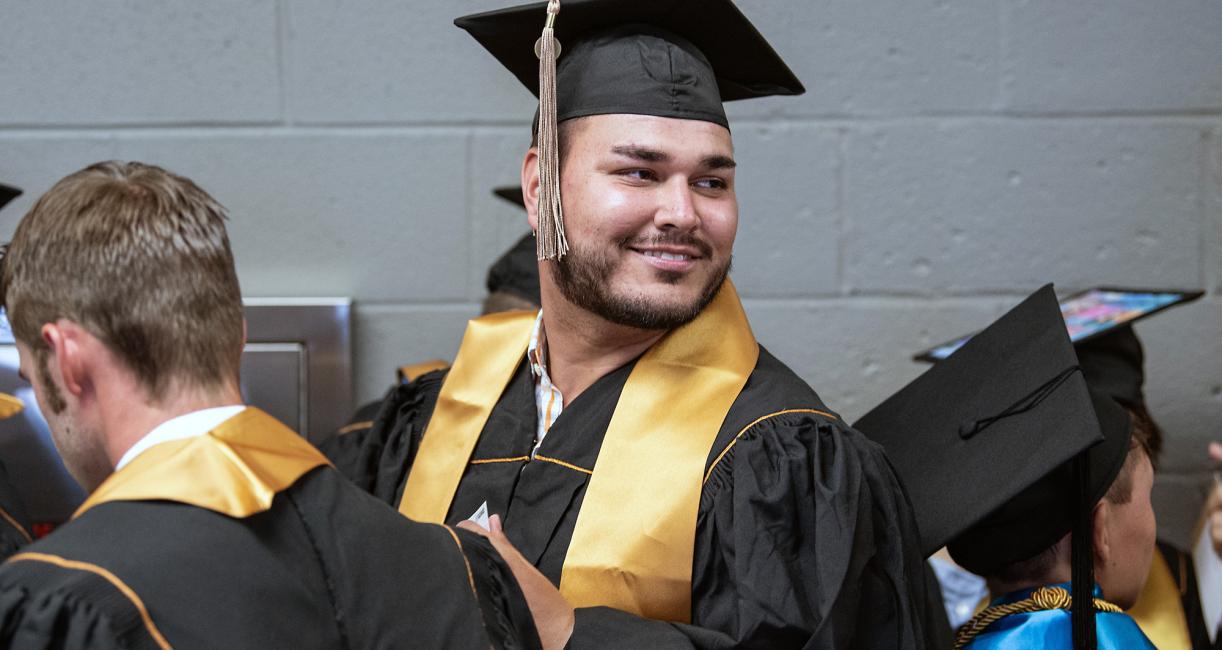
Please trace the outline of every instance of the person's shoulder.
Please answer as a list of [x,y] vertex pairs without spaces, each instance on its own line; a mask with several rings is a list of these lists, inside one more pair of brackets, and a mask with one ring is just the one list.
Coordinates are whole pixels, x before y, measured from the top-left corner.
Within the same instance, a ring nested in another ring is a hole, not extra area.
[[1147,638],[1133,618],[1125,612],[1096,612],[1097,642],[1099,650],[1138,650],[1156,648],[1151,641]]
[[136,648],[168,647],[152,618],[142,597],[122,571],[96,557],[79,551],[86,541],[66,530],[62,536],[53,535],[30,545],[0,565],[0,621],[5,621],[0,642],[7,643],[18,637],[36,645],[44,639],[50,647],[115,647]]
[[730,408],[713,446],[709,462],[710,470],[718,457],[746,439],[772,435],[786,437],[799,435],[808,428],[835,430],[846,428],[838,415],[824,404],[812,387],[761,345],[758,361],[751,375]]

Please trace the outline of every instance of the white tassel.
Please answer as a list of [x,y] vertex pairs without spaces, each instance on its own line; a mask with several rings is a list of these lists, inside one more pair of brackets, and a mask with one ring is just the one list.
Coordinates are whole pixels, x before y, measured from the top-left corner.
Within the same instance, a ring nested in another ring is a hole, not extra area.
[[547,21],[535,49],[540,62],[538,147],[539,151],[539,182],[537,254],[539,260],[549,260],[561,258],[569,251],[565,234],[560,192],[556,90],[556,60],[559,55],[560,44],[554,38],[554,21],[560,9],[560,0],[549,0],[547,8]]

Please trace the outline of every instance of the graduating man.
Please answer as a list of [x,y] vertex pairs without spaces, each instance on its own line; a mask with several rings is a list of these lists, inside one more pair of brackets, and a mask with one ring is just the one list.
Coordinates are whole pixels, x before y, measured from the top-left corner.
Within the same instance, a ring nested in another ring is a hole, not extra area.
[[[144,164],[105,162],[66,177],[42,197],[20,223],[0,266],[0,297],[12,324],[23,376],[29,379],[65,464],[90,495],[69,522],[0,565],[0,646],[13,648],[530,647],[539,642],[511,572],[485,540],[464,531],[411,522],[348,483],[309,443],[265,413],[241,403],[238,372],[244,337],[241,296],[220,205],[190,181]],[[376,550],[359,542],[372,534],[384,545]]]
[[728,274],[738,221],[734,149],[722,101],[802,92],[802,86],[759,33],[729,0],[575,0],[528,5],[456,20],[541,99],[536,140],[524,156],[521,175],[528,221],[539,237],[541,312],[494,315],[471,322],[452,368],[395,389],[370,430],[338,438],[327,449],[360,485],[415,519],[449,523],[489,518],[490,535],[513,562],[528,598],[558,589],[571,611],[539,631],[579,647],[923,647],[925,579],[908,502],[883,453],[827,408],[808,385],[756,343]]
[[[1139,599],[1130,612],[1146,634],[1158,647],[1165,650],[1188,649],[1204,650],[1217,646],[1210,633],[1220,622],[1204,621],[1198,582],[1192,554],[1184,551],[1165,541],[1159,540],[1146,583]],[[1077,345],[1076,349],[1087,381],[1097,390],[1112,397],[1129,412],[1136,431],[1146,440],[1152,462],[1157,466],[1163,442],[1163,432],[1147,408],[1143,387],[1145,378],[1143,346],[1133,327],[1126,325],[1094,339]]]
[[1154,647],[1122,610],[1135,602],[1145,580],[1155,542],[1155,519],[1150,501],[1153,473],[1145,438],[1135,433],[1128,413],[1110,397],[1089,388],[1071,344],[1051,284],[1039,291],[856,423],[857,428],[883,443],[911,492],[926,554],[946,545],[955,563],[985,578],[993,598],[988,607],[959,629],[954,647],[987,650],[1021,648],[1122,650]]

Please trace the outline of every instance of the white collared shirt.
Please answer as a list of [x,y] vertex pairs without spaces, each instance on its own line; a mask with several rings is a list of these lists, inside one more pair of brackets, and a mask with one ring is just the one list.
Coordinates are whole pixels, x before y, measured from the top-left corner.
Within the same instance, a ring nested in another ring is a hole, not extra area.
[[125,452],[116,465],[116,471],[122,468],[143,452],[160,443],[204,435],[246,408],[243,404],[202,409],[173,418],[160,424],[134,444]]
[[546,339],[542,317],[542,309],[537,316],[528,347],[527,358],[534,379],[537,414],[537,426],[534,446],[531,453],[533,458],[548,432],[564,408],[564,399],[559,389],[552,384],[547,369],[547,354]]

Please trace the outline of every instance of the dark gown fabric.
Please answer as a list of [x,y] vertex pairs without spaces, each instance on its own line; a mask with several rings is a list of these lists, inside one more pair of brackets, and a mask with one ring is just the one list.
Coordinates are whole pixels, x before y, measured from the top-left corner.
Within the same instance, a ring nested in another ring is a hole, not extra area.
[[31,541],[31,525],[18,494],[8,479],[7,471],[4,465],[0,461],[0,562],[16,552]]
[[[826,410],[814,391],[762,347],[757,366],[727,415],[709,455],[696,524],[691,625],[654,621],[604,607],[578,609],[571,647],[705,647],[917,648],[930,646],[941,604],[925,602],[928,587],[909,501],[881,449],[835,417],[803,411]],[[565,407],[533,459],[529,461],[536,424],[534,389],[528,366],[522,364],[490,416],[455,495],[446,522],[466,520],[486,501],[490,512],[502,514],[507,537],[555,584],[559,584],[563,563],[601,442],[632,367],[632,363],[606,375]],[[322,449],[357,484],[388,503],[397,504],[445,375],[436,371],[392,391],[369,430],[333,438]]]
[[411,522],[355,489],[334,470],[321,466],[275,497],[271,509],[240,520],[206,509],[169,501],[118,501],[101,503],[0,566],[0,646],[8,648],[156,648],[155,630],[174,648],[439,648],[538,647],[538,641],[524,601],[509,570],[483,538],[461,531]]

